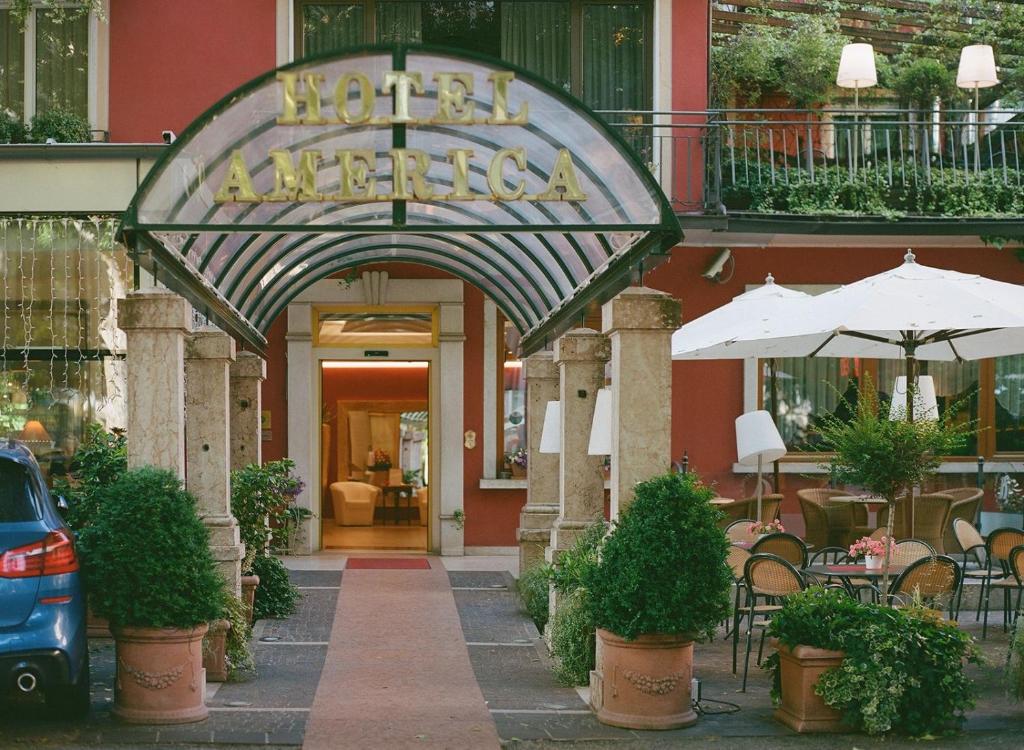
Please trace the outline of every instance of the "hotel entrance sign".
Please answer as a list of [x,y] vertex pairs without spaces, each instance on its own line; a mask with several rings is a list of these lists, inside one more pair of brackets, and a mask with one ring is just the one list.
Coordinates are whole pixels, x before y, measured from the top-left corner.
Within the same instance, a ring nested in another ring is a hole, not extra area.
[[124,233],[142,266],[158,267],[159,280],[181,292],[219,324],[256,347],[290,301],[316,281],[369,263],[402,262],[425,265],[453,274],[482,290],[522,332],[527,354],[576,322],[588,302],[606,299],[626,285],[637,267],[668,251],[680,238],[678,220],[651,172],[657,151],[640,129],[631,134],[644,159],[598,116],[557,87],[507,63],[465,53],[413,45],[359,48],[297,62],[261,76],[226,97],[187,128],[150,171],[125,214]]

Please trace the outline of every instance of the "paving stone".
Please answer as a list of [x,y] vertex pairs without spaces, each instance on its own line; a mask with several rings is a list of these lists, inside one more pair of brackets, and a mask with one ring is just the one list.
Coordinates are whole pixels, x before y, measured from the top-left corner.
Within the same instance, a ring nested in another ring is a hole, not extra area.
[[495,588],[504,587],[510,589],[514,589],[514,580],[508,572],[500,571],[449,571],[448,574],[451,587],[472,587]]
[[280,641],[305,642],[324,642],[329,640],[339,591],[335,590],[308,590],[302,590],[299,605],[296,612],[287,618],[259,620],[254,627],[254,638],[258,641],[263,638],[274,638]]
[[224,683],[210,702],[211,706],[229,707],[233,704],[243,703],[262,708],[304,708],[312,706],[313,700],[327,652],[327,646],[299,646],[264,644],[256,643],[254,647],[257,677],[250,681]]
[[479,684],[490,709],[560,709],[581,710],[587,708],[574,689],[561,686],[553,679],[549,660],[543,652],[544,646],[540,644],[532,647],[496,646],[469,646],[470,658]]
[[513,593],[506,591],[453,591],[467,642],[511,642],[536,639],[538,635],[535,625],[520,611],[518,601]]
[[342,571],[298,570],[289,570],[288,572],[290,581],[297,586],[328,586],[339,587],[342,579]]

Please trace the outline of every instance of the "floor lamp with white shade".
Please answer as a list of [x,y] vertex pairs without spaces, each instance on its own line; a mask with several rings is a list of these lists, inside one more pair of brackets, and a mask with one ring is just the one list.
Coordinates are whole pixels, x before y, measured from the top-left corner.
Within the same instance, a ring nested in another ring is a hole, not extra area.
[[999,84],[993,49],[990,45],[979,44],[966,46],[962,49],[956,81],[958,87],[974,91],[975,122],[974,147],[976,172],[980,171],[980,88],[989,88]]
[[559,454],[561,449],[561,416],[560,401],[548,401],[546,407],[540,443],[538,452],[546,454]]
[[757,471],[757,521],[762,522],[762,478],[764,462],[770,462],[778,460],[785,456],[787,451],[783,440],[769,412],[764,410],[756,410],[741,415],[735,420],[738,463],[745,465],[757,465]]

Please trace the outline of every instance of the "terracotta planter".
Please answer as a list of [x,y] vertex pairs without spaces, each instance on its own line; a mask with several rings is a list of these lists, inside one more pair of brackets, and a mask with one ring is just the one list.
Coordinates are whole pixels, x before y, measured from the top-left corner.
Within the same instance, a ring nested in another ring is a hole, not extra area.
[[92,612],[91,607],[87,607],[87,616],[86,620],[87,628],[87,636],[89,639],[100,638],[111,638],[112,634],[110,630],[109,621],[96,615]]
[[225,682],[228,677],[228,667],[226,653],[226,641],[230,625],[229,620],[221,619],[210,623],[209,629],[203,644],[203,666],[206,671],[207,682]]
[[633,641],[627,641],[605,630],[597,629],[598,661],[592,684],[592,705],[600,722],[615,726],[637,729],[672,729],[693,725],[698,720],[691,704],[690,686],[692,674],[693,641],[689,638],[672,635],[642,635]]
[[843,652],[820,649],[799,645],[792,650],[776,642],[780,657],[781,703],[773,716],[779,721],[797,732],[838,732],[849,731],[849,727],[841,723],[841,713],[826,704],[813,690],[821,674],[828,670],[839,666],[844,657]]
[[255,575],[241,576],[241,598],[251,626],[253,619],[255,590],[260,581],[259,577]]
[[209,627],[204,624],[190,630],[163,628],[146,628],[128,627],[114,628],[116,651],[116,675],[113,714],[127,723],[174,724],[200,721],[207,718],[208,710],[205,704],[205,676],[202,641]]
[[525,479],[527,476],[527,471],[526,467],[523,467],[516,464],[512,464],[510,466],[512,478],[517,479]]

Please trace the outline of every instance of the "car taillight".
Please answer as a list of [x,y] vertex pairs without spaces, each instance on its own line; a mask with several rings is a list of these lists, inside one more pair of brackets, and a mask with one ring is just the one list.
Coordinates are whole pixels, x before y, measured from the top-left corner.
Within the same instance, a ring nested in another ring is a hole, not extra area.
[[7,551],[0,555],[0,577],[9,578],[33,577],[66,573],[77,571],[79,567],[72,540],[68,533],[62,530],[58,530],[49,533],[42,539]]

